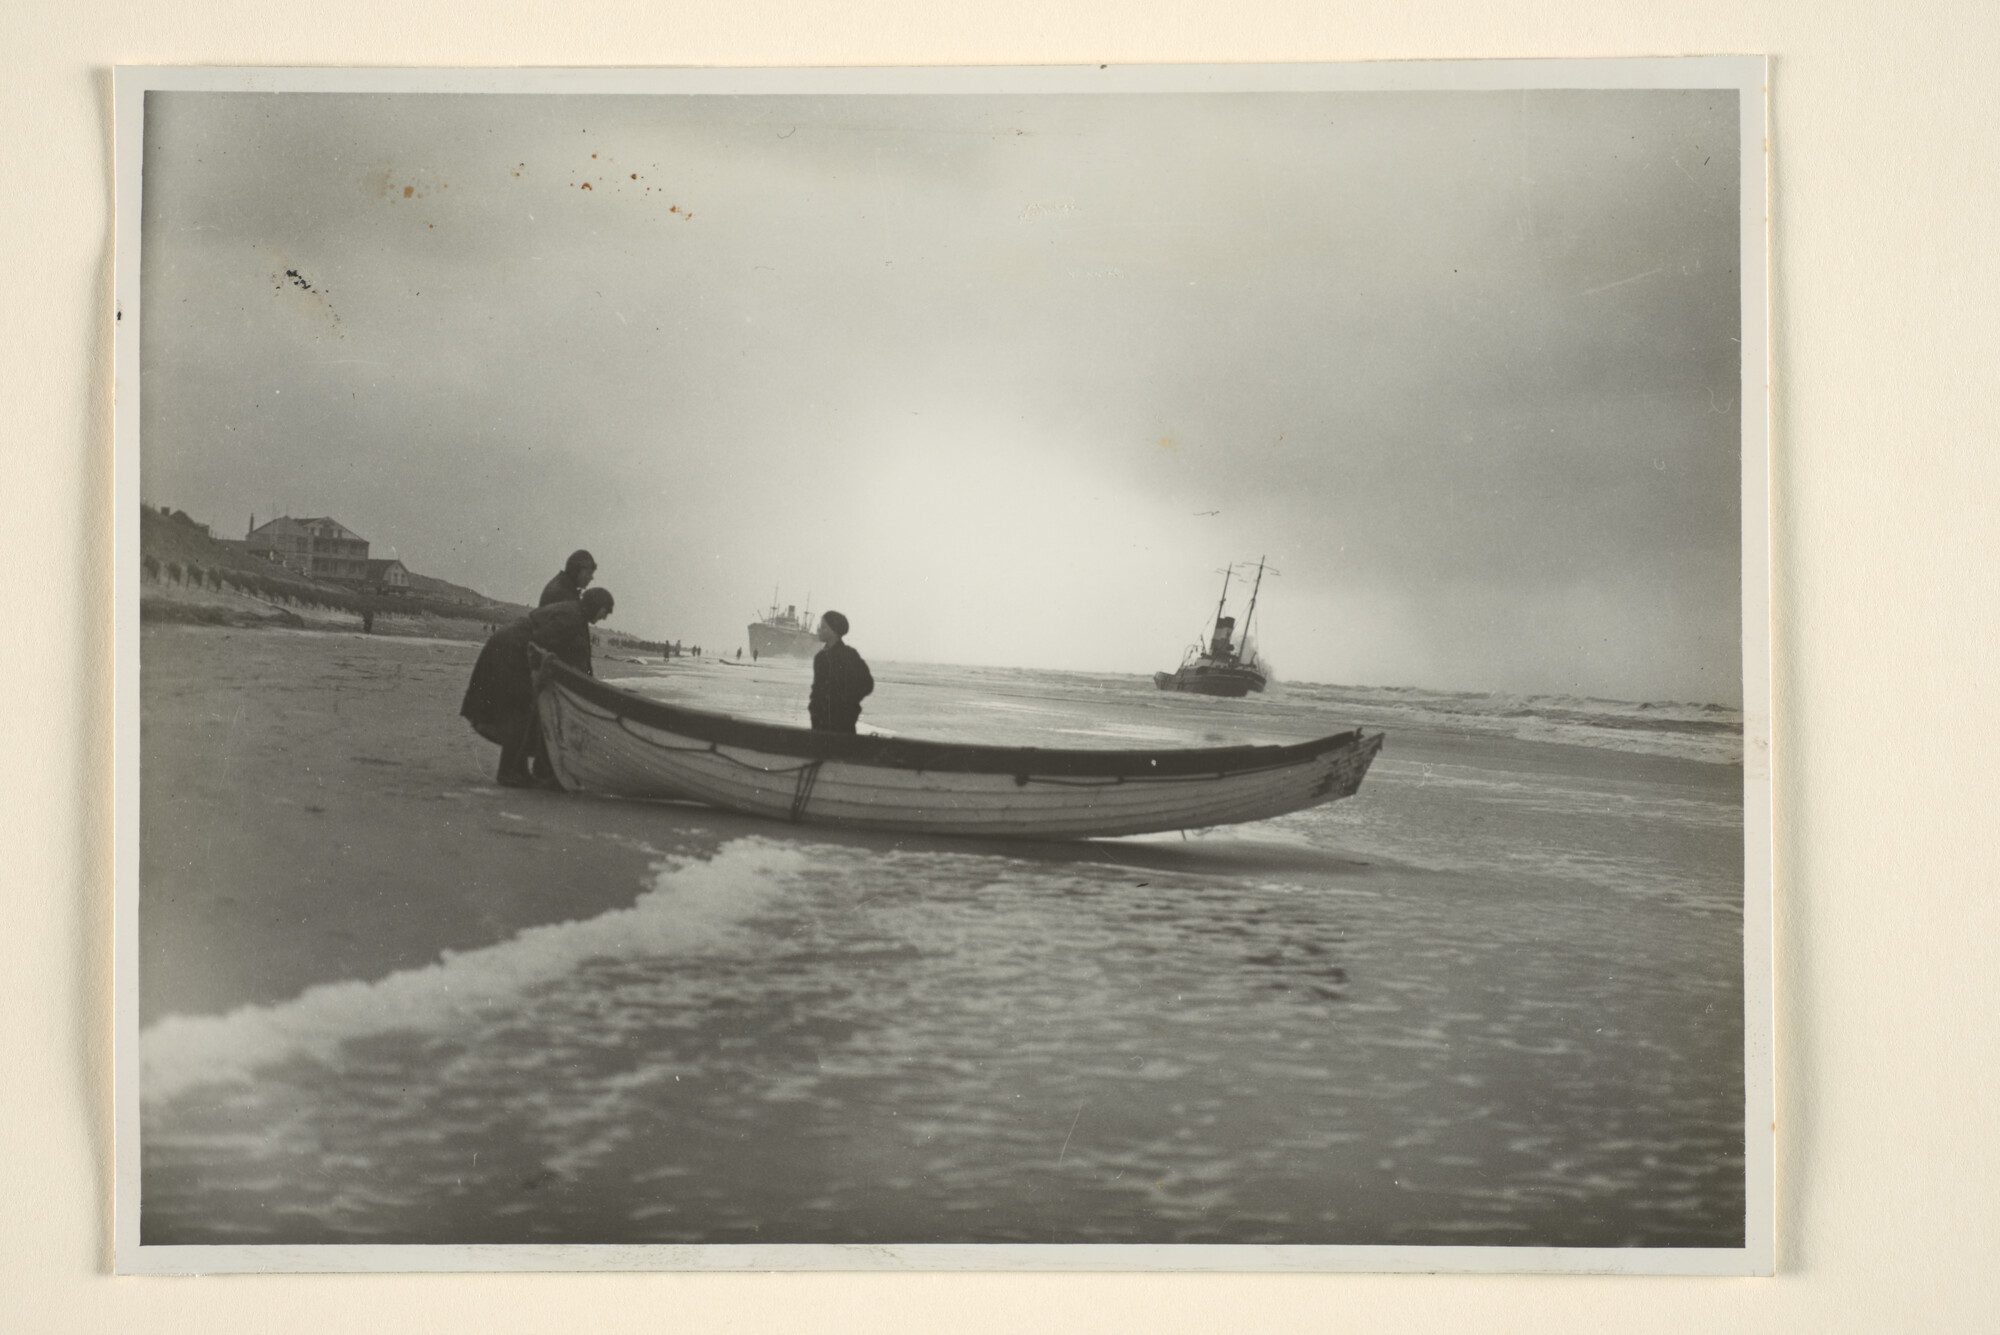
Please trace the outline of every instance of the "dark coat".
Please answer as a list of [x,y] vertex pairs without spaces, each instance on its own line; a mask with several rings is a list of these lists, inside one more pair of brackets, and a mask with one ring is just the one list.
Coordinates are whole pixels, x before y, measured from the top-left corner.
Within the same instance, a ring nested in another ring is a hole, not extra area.
[[589,675],[592,671],[590,628],[580,604],[574,601],[548,604],[491,635],[479,653],[460,712],[484,738],[501,743],[518,734],[535,701],[528,645],[536,645]]
[[874,683],[867,664],[853,648],[842,642],[823,647],[814,657],[814,675],[809,702],[809,715],[813,730],[855,732],[863,698],[872,693]]
[[566,568],[557,573],[545,586],[541,594],[538,606],[544,607],[564,601],[575,601],[580,599],[583,589],[571,571]]

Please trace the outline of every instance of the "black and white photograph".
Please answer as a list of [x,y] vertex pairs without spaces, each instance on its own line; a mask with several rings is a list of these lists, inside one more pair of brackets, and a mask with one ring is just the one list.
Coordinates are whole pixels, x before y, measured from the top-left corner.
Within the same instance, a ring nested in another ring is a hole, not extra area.
[[1349,65],[562,71],[120,69],[117,84],[117,1267],[122,1271],[663,1268],[1286,1269],[1769,1273],[1772,1263],[1770,683],[1763,61],[1739,58]]

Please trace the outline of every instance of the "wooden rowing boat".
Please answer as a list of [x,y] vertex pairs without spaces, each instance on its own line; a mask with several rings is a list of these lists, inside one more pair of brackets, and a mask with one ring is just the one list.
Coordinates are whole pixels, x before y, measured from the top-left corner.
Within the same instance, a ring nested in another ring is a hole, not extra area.
[[539,711],[552,766],[565,789],[637,798],[691,800],[738,812],[801,823],[931,834],[1072,839],[1188,829],[1259,820],[1354,795],[1384,738],[1356,730],[1295,744],[1196,749],[1092,750],[1002,747],[823,732],[736,718],[658,701],[600,681],[546,655],[535,673]]

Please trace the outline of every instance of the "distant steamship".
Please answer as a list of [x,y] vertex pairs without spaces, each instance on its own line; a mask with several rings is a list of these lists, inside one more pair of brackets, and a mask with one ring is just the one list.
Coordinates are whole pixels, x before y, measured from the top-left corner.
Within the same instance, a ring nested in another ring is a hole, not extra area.
[[1153,679],[1158,689],[1227,697],[1241,697],[1264,690],[1269,680],[1250,643],[1249,629],[1266,563],[1260,558],[1249,606],[1245,613],[1241,641],[1235,640],[1235,618],[1224,614],[1232,568],[1224,571],[1224,581],[1208,643],[1189,647],[1179,668],[1173,672],[1156,672]]
[[812,658],[821,646],[815,633],[809,606],[804,616],[799,615],[796,605],[786,605],[780,612],[775,588],[773,605],[748,626],[749,643],[754,657],[781,656]]

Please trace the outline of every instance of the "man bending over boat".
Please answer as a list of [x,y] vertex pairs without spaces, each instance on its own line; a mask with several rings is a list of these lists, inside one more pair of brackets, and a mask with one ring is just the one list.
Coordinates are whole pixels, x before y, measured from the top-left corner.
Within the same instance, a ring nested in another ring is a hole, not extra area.
[[593,588],[582,591],[580,599],[549,603],[497,632],[485,643],[476,662],[460,712],[481,736],[502,746],[496,782],[509,787],[558,786],[549,763],[536,709],[529,645],[541,648],[588,675],[592,673],[590,626],[610,615],[615,602],[608,590]]
[[814,730],[852,733],[856,731],[862,700],[872,692],[874,683],[867,665],[858,653],[843,641],[849,627],[848,620],[838,611],[827,611],[823,615],[816,634],[825,646],[814,657],[814,674],[809,703],[809,716]]
[[547,584],[541,594],[538,606],[545,606],[565,601],[577,601],[593,579],[597,566],[590,552],[580,549],[571,554],[564,566]]

